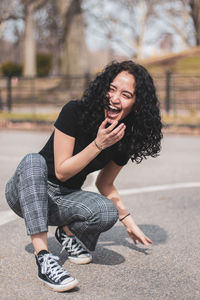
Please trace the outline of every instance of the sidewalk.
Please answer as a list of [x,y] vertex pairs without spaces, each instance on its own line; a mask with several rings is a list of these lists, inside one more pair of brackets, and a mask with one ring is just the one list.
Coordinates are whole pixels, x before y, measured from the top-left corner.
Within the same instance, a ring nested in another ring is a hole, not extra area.
[[[200,300],[200,289],[199,280],[200,276],[199,249],[199,219],[200,203],[199,199],[200,171],[200,137],[178,136],[166,136],[163,141],[163,149],[160,157],[148,159],[138,165],[130,163],[123,169],[116,182],[123,199],[140,228],[153,240],[153,246],[147,247],[140,245],[134,245],[119,221],[111,230],[102,234],[96,250],[93,254],[93,262],[88,265],[78,266],[67,262],[65,252],[61,256],[61,262],[68,271],[79,280],[79,286],[70,292],[62,293],[54,293],[43,286],[37,278],[37,271],[33,253],[33,248],[26,234],[23,220],[15,216],[11,220],[8,216],[4,224],[0,225],[0,300],[7,300],[47,300],[65,299],[76,300],[136,300],[158,300],[162,299],[195,300]],[[0,131],[0,162],[1,166],[0,181],[0,217],[5,216],[10,211],[5,201],[4,192],[5,183],[12,174],[23,155],[29,152],[38,152],[49,136],[49,132]],[[50,227],[49,238],[49,248],[56,255],[60,255],[60,247],[55,243],[54,234],[55,227]],[[93,189],[94,175],[90,177],[84,186],[89,189]],[[153,185],[154,191],[149,190]],[[192,187],[196,181],[196,187]]]

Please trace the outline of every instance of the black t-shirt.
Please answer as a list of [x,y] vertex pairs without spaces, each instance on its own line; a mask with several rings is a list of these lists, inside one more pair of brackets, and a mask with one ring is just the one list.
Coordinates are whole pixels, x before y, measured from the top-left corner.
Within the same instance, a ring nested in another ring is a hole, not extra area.
[[[122,153],[117,151],[115,145],[107,148],[100,152],[100,154],[94,159],[81,171],[66,181],[62,182],[57,179],[55,174],[54,161],[54,152],[53,148],[54,136],[54,132],[53,132],[43,149],[39,152],[45,159],[47,163],[48,171],[48,180],[54,183],[73,189],[80,189],[84,182],[88,174],[101,169],[109,162],[112,160],[118,165],[123,166],[128,162],[128,157]],[[75,144],[74,148],[73,155],[75,155],[84,149],[93,140],[89,134],[85,134],[77,121],[79,119],[83,109],[81,101],[77,100],[75,101],[71,101],[64,106],[61,111],[54,125],[57,129],[66,134],[70,136],[75,137]]]

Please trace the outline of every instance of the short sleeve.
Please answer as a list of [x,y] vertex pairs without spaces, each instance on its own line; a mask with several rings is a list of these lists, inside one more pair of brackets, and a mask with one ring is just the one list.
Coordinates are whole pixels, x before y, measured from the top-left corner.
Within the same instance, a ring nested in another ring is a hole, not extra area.
[[54,125],[57,129],[64,133],[73,137],[76,137],[78,128],[77,127],[77,113],[78,103],[75,103],[78,101],[71,101],[64,105]]
[[129,159],[129,158],[126,153],[125,155],[123,152],[116,151],[113,156],[113,159],[112,159],[117,165],[122,166],[126,165],[128,163]]

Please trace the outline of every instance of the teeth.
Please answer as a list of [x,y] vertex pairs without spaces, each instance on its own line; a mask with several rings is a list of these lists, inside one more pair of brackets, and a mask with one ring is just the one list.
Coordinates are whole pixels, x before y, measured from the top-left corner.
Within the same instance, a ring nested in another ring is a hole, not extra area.
[[113,110],[119,111],[120,110],[116,108],[111,105],[108,107],[111,108]]

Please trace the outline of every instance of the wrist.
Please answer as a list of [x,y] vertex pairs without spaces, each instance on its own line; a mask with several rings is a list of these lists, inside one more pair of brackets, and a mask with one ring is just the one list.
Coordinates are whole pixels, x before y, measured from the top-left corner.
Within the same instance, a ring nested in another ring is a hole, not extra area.
[[121,222],[127,218],[129,215],[130,217],[130,213],[128,213],[124,216],[119,218],[120,223]]
[[100,144],[95,141],[97,140],[94,140],[94,143],[96,147],[99,151],[103,151],[104,150],[102,146],[100,145],[98,145]]

